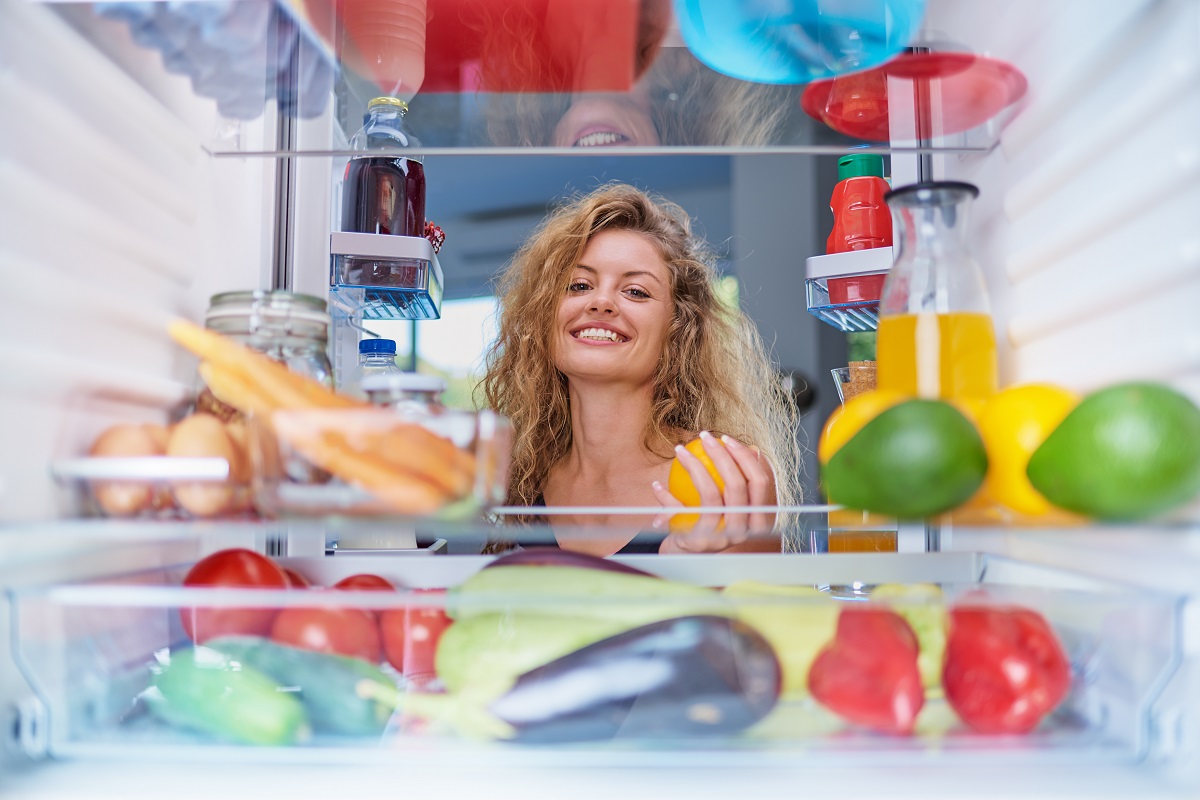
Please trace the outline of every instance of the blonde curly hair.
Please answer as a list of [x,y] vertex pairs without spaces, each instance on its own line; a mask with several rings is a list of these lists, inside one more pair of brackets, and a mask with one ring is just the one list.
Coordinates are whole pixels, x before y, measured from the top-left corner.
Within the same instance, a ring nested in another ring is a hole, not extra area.
[[568,202],[549,215],[496,279],[500,306],[498,336],[486,355],[486,374],[479,388],[489,406],[509,419],[514,433],[507,504],[529,506],[539,499],[551,467],[571,451],[572,427],[566,376],[556,368],[551,351],[551,337],[559,305],[588,240],[602,230],[621,230],[641,233],[655,244],[669,271],[675,314],[653,384],[652,412],[642,433],[645,448],[668,459],[675,445],[689,440],[702,430],[724,433],[757,447],[775,471],[777,502],[784,506],[801,502],[799,448],[796,440],[797,410],[753,323],[739,310],[730,308],[717,297],[715,259],[704,242],[692,234],[690,218],[679,205],[625,184],[610,184]]

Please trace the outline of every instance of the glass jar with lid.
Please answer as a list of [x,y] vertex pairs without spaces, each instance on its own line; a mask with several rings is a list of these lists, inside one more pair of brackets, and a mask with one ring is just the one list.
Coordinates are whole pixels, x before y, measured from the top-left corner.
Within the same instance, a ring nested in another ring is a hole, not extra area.
[[[333,371],[328,352],[328,341],[331,321],[324,298],[282,290],[253,290],[220,293],[212,296],[205,317],[205,327],[234,339],[284,365],[293,371],[333,388]],[[198,410],[208,411],[226,419],[236,415],[234,411],[218,401],[205,387],[197,399]]]

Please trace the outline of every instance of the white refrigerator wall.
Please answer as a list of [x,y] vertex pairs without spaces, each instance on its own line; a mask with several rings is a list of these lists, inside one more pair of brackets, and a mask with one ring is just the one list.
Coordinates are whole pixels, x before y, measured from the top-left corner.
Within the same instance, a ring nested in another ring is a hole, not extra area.
[[194,96],[187,81],[164,73],[156,55],[136,48],[122,29],[111,32],[119,53],[101,53],[48,5],[0,0],[0,248],[0,521],[15,521],[69,515],[72,509],[47,477],[47,465],[56,457],[80,454],[103,428],[117,421],[162,422],[193,387],[194,363],[165,337],[164,321],[177,314],[199,319],[212,292],[266,285],[270,270],[272,205],[263,199],[271,186],[274,158],[213,158],[202,148],[218,120],[212,103]]
[[965,43],[973,52],[1011,62],[1025,74],[1030,85],[1021,112],[1003,131],[1000,146],[985,157],[945,155],[935,158],[935,176],[974,182],[983,190],[973,209],[972,247],[986,274],[999,334],[1001,385],[1044,380],[1085,391],[1118,381],[1139,378],[1166,381],[1200,402],[1200,97],[1200,4],[1194,0],[1023,0],[995,4],[949,0],[932,0],[926,26],[931,39]]

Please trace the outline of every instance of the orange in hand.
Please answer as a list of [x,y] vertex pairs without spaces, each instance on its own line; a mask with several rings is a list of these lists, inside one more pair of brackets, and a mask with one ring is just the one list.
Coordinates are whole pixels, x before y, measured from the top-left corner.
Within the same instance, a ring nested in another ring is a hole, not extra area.
[[[677,457],[672,461],[668,481],[668,491],[685,506],[693,507],[702,506],[699,492],[686,468]],[[722,478],[708,454],[705,450],[701,439],[697,438],[691,441],[685,446],[686,450],[700,460],[712,477],[720,491],[724,492],[724,483]]]

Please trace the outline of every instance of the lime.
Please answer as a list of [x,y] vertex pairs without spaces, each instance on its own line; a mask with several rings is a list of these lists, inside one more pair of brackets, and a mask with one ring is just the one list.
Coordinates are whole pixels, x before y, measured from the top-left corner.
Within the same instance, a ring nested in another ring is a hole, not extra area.
[[1073,409],[1033,454],[1026,470],[1031,483],[1054,506],[1098,519],[1133,520],[1156,515],[1195,497],[1200,490],[1200,409],[1185,396],[1165,385],[1145,382],[1130,382],[1107,387],[1089,395]]
[[888,408],[869,422],[838,450],[822,468],[822,476],[827,495],[831,502],[901,518],[919,518],[938,514],[956,507],[970,498],[981,485],[987,470],[987,457],[984,445],[974,425],[949,402],[913,398]]

